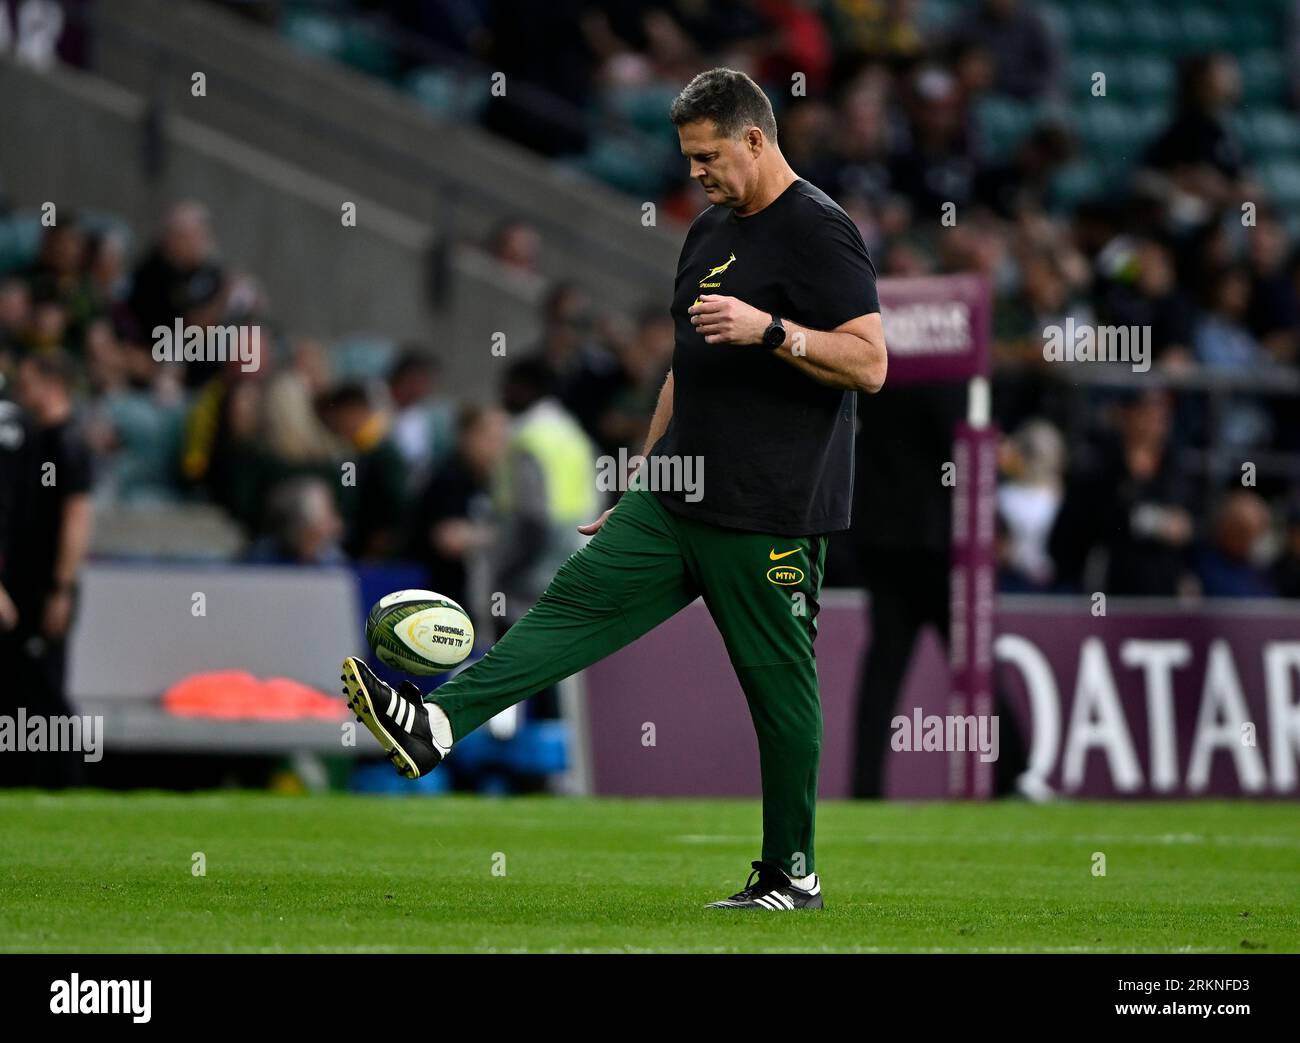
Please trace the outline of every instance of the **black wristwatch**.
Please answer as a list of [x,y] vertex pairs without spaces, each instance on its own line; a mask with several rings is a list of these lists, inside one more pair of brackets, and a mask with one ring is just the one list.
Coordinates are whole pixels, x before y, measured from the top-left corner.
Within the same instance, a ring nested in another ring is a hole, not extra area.
[[785,342],[787,334],[786,329],[782,322],[781,318],[772,313],[771,317],[772,321],[765,329],[762,340],[762,345],[770,349],[777,349]]

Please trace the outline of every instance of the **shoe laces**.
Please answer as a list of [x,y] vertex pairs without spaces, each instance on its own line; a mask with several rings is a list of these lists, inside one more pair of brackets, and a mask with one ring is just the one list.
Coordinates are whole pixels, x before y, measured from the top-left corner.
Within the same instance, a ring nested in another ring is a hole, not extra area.
[[[782,885],[785,880],[784,874],[776,867],[769,863],[761,861],[755,861],[751,863],[752,869],[744,889],[729,900],[736,901],[749,900],[769,892]],[[757,883],[753,882],[757,875]]]

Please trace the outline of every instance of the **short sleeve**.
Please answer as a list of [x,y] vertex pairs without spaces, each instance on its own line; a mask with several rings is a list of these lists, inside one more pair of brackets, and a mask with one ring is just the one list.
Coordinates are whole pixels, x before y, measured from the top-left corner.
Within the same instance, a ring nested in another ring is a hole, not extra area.
[[799,246],[795,253],[797,264],[790,286],[790,295],[794,310],[790,318],[816,329],[831,330],[856,317],[879,311],[875,268],[857,228],[843,211],[822,208],[820,219],[800,237]]
[[92,490],[93,476],[93,466],[90,451],[79,430],[69,427],[64,433],[58,483],[65,496],[74,496],[88,493]]

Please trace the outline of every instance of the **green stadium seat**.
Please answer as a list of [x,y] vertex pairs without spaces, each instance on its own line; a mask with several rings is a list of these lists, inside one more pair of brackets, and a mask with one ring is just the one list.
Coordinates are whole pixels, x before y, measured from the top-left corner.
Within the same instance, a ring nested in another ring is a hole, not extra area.
[[1072,5],[1070,12],[1072,27],[1072,41],[1075,46],[1103,48],[1108,49],[1122,46],[1131,39],[1127,16],[1121,9],[1104,4]]
[[1283,30],[1275,11],[1253,11],[1239,10],[1233,13],[1232,29],[1234,50],[1239,51],[1266,47],[1280,39]]
[[1079,51],[1069,58],[1067,69],[1068,83],[1068,96],[1072,99],[1087,99],[1092,97],[1092,78],[1095,73],[1102,72],[1106,74],[1107,94],[1115,93],[1118,84],[1123,78],[1119,76],[1120,62],[1113,54],[1100,51]]
[[1137,161],[1146,146],[1160,131],[1168,120],[1167,110],[1160,106],[1127,105],[1117,99],[1106,97],[1085,102],[1075,107],[1076,125],[1088,155],[1126,163]]
[[1184,50],[1194,52],[1230,47],[1233,42],[1233,33],[1229,19],[1215,10],[1204,7],[1187,7],[1180,12],[1180,18],[1182,34],[1182,46]]
[[976,107],[976,123],[986,153],[991,157],[1000,158],[1011,152],[1019,141],[1041,119],[1043,112],[1041,107],[1033,103],[1027,103],[1003,96],[993,95],[980,100]]
[[331,353],[331,364],[335,377],[340,381],[367,381],[380,379],[388,372],[397,354],[397,344],[387,337],[363,335],[343,337],[333,343]]
[[1048,205],[1053,211],[1072,210],[1085,200],[1104,195],[1114,180],[1101,164],[1083,161],[1070,164],[1053,178],[1048,195]]
[[281,22],[281,34],[296,47],[322,57],[337,59],[343,54],[347,36],[342,20],[327,14],[303,11],[286,13]]
[[1288,86],[1288,78],[1285,64],[1278,53],[1268,50],[1254,50],[1238,56],[1246,105],[1276,104],[1285,100]]
[[924,0],[917,14],[917,24],[923,31],[932,32],[937,31],[941,32],[955,20],[962,8],[961,0]]
[[1279,207],[1290,212],[1296,217],[1295,212],[1300,205],[1300,164],[1293,160],[1285,160],[1261,165],[1257,172],[1260,180]]
[[1266,108],[1244,115],[1243,122],[1248,129],[1246,136],[1248,140],[1251,153],[1261,159],[1278,157],[1283,155],[1300,156],[1300,121],[1288,111],[1278,108]]
[[461,79],[448,69],[432,66],[425,66],[412,70],[405,78],[403,86],[422,106],[441,116],[460,119],[475,119],[489,99],[490,85],[480,78]]
[[1145,54],[1169,54],[1177,52],[1181,46],[1181,33],[1176,17],[1170,12],[1157,5],[1149,4],[1136,4],[1130,10],[1127,17],[1128,35],[1125,45],[1137,45]]
[[35,261],[43,233],[39,216],[35,214],[17,213],[0,220],[0,275],[24,269]]
[[1141,55],[1128,57],[1123,64],[1124,77],[1118,84],[1111,82],[1110,89],[1130,100],[1148,105],[1166,105],[1171,101],[1176,91],[1176,71],[1173,63],[1163,58],[1152,55]]
[[399,59],[395,49],[383,35],[363,20],[353,19],[347,24],[345,45],[340,57],[342,61],[370,75],[391,81],[395,78],[399,64]]
[[640,139],[635,143],[626,138],[607,137],[596,140],[584,156],[567,162],[577,170],[631,194],[648,198],[662,190],[662,166],[647,157],[644,140]]
[[1067,9],[1062,5],[1055,3],[1041,3],[1037,5],[1039,10],[1048,23],[1056,37],[1067,52],[1072,49],[1073,37],[1073,27]]

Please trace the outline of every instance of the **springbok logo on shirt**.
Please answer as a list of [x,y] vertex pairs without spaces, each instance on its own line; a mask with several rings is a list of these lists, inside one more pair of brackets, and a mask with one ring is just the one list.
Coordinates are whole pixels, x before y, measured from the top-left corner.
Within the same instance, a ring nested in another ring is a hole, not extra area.
[[[720,277],[736,260],[734,253],[731,253],[727,261],[720,265],[713,268],[700,280],[699,285],[702,288],[716,289],[721,286],[721,278],[715,279],[715,277]],[[700,303],[700,299],[698,295],[692,305]]]

